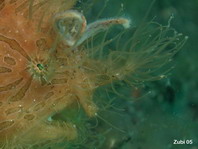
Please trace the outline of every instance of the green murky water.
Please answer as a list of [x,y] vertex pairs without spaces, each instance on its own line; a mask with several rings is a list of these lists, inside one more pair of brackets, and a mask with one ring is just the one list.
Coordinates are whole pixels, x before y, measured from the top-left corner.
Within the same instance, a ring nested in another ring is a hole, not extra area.
[[[198,35],[198,0],[192,0],[186,1],[182,0],[156,0],[146,18],[147,21],[154,20],[166,26],[171,15],[175,16],[170,23],[172,27],[190,38],[183,47],[175,56],[171,64],[175,67],[169,72],[167,77],[163,79],[144,83],[136,86],[128,86],[123,82],[115,84],[114,90],[108,90],[108,86],[102,87],[97,90],[94,96],[95,103],[99,104],[100,110],[98,118],[89,119],[81,109],[77,112],[71,108],[63,111],[61,118],[55,116],[54,119],[58,118],[67,121],[72,121],[77,126],[79,133],[79,139],[72,142],[64,142],[51,145],[44,148],[61,149],[198,149],[198,74],[198,41],[197,43]],[[144,18],[148,9],[151,4],[151,0],[95,0],[94,5],[88,3],[82,7],[80,1],[75,8],[79,9],[83,9],[88,22],[94,21],[98,18],[124,16],[132,19],[132,26],[136,27]],[[39,69],[43,69],[43,66],[39,65]]]

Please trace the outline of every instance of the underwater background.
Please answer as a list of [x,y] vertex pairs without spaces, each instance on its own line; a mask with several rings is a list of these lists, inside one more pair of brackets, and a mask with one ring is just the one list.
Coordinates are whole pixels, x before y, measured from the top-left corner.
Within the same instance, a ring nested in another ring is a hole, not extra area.
[[[104,108],[100,113],[103,117],[96,122],[90,119],[86,124],[90,131],[87,135],[92,134],[87,140],[80,145],[72,145],[68,148],[97,149],[198,149],[198,76],[198,41],[198,22],[197,18],[198,14],[198,0],[191,0],[187,1],[181,0],[156,0],[146,18],[147,22],[153,19],[161,24],[166,25],[170,17],[175,16],[171,21],[171,27],[189,37],[189,39],[181,50],[175,55],[173,63],[174,67],[165,79],[151,82],[147,82],[143,85],[136,88],[128,87],[124,85],[116,86],[119,93],[124,95],[124,98],[114,93],[108,93],[109,99],[107,102],[107,95],[102,95],[99,92],[95,97],[102,96],[104,98],[108,108]],[[89,13],[85,15],[89,21],[95,20],[96,17],[102,18],[107,17],[113,17],[117,15],[124,16],[131,18],[132,26],[137,26],[144,18],[152,2],[151,0],[118,0],[98,1],[96,0]],[[186,144],[174,144],[174,140],[184,140]],[[121,12],[117,12],[121,9]]]
[[[149,6],[151,6],[152,0],[87,0],[77,2],[76,9],[83,10],[89,23],[101,18],[109,18],[117,16],[122,16],[131,18],[132,23],[132,27],[136,27],[144,18],[147,21],[153,20],[163,25],[167,25],[171,16],[175,17],[171,21],[171,26],[181,33],[189,37],[188,41],[175,56],[172,64],[174,67],[165,79],[145,83],[136,87],[130,87],[123,83],[116,86],[117,93],[107,90],[105,94],[106,87],[102,87],[98,89],[93,97],[100,109],[99,113],[100,117],[92,119],[87,118],[82,110],[77,112],[71,108],[64,111],[54,118],[72,121],[77,127],[80,132],[79,136],[79,140],[73,142],[61,143],[49,146],[53,149],[140,149],[198,149],[198,74],[198,23],[198,0],[191,0],[187,1],[181,0],[156,0],[148,13]],[[174,144],[175,140],[179,141],[182,140],[186,144]]]

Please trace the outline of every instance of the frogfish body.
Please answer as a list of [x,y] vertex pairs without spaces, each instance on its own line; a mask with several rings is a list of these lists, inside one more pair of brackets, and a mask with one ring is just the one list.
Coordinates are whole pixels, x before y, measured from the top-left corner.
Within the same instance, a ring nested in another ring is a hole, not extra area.
[[[80,100],[87,114],[91,116],[97,108],[89,101],[92,87],[90,83],[86,86],[87,76],[78,68],[64,67],[79,62],[79,55],[77,56],[71,52],[63,53],[64,49],[68,47],[63,44],[59,43],[56,33],[53,29],[53,15],[60,11],[64,11],[71,8],[75,4],[74,0],[21,0],[0,0],[0,142],[1,146],[13,146],[27,144],[34,144],[47,141],[65,139],[70,140],[76,137],[76,130],[71,123],[62,123],[46,121],[48,117],[68,106],[75,100]],[[81,88],[87,88],[90,90],[81,90]],[[67,4],[63,5],[65,1]]]

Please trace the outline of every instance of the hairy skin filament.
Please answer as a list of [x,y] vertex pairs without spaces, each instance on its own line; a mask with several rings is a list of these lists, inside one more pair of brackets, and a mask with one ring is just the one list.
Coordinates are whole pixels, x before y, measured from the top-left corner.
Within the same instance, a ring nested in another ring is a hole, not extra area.
[[[56,15],[54,21],[56,31],[60,34],[66,45],[70,46],[74,46],[76,47],[83,43],[86,40],[93,36],[94,36],[102,31],[108,30],[111,26],[116,25],[121,25],[126,29],[130,27],[130,20],[129,20],[125,18],[119,18],[105,19],[97,21],[87,25],[85,17],[80,13],[76,11],[70,10],[63,13]],[[69,23],[71,22],[72,24]]]

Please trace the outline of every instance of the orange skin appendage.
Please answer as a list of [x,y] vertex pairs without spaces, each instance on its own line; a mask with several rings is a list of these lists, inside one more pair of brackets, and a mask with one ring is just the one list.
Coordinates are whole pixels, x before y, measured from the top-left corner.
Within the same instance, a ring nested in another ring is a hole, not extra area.
[[[64,48],[68,47],[60,43],[56,42],[56,34],[52,27],[54,22],[49,21],[56,11],[51,11],[53,13],[45,13],[45,19],[41,31],[38,31],[38,27],[39,13],[42,17],[42,9],[38,9],[38,12],[33,13],[33,16],[28,16],[28,7],[30,7],[29,1],[21,0],[12,3],[7,0],[0,2],[0,84],[0,144],[17,144],[23,146],[23,144],[33,144],[47,141],[64,139],[68,140],[75,139],[77,135],[75,127],[70,123],[63,122],[61,125],[57,122],[51,122],[47,121],[48,118],[64,108],[65,108],[75,101],[80,102],[85,111],[89,116],[93,116],[98,108],[91,102],[91,97],[94,87],[90,82],[86,74],[78,68],[67,69],[62,66],[66,65],[71,65],[80,61],[79,56],[83,57],[83,52],[79,55],[76,56],[74,52],[63,53]],[[69,4],[67,9],[71,8],[75,2],[71,0],[67,0]],[[39,2],[39,0],[35,0],[35,7]],[[61,5],[61,0],[59,0]],[[50,9],[55,10],[55,8]]]

